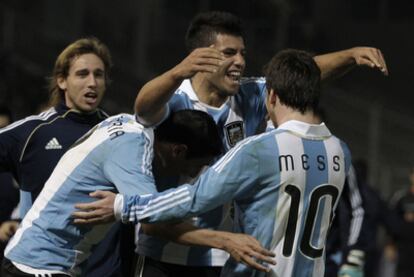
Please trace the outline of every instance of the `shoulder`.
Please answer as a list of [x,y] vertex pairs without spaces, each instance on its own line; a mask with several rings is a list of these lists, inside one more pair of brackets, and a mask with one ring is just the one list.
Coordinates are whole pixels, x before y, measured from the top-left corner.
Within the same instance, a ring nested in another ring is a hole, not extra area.
[[251,93],[253,91],[260,92],[265,91],[266,85],[266,81],[264,77],[243,77],[240,81],[240,90],[243,92],[249,92]]
[[24,133],[30,133],[30,132],[41,124],[49,122],[55,118],[58,114],[55,109],[56,108],[51,108],[37,115],[32,115],[20,120],[13,123],[2,129],[0,129],[0,134],[3,133],[9,132]]
[[[148,140],[153,141],[153,127],[145,127],[141,124],[137,122],[135,116],[131,114],[123,114],[119,114],[108,118],[99,124],[98,128],[108,136],[111,140],[115,140],[115,139],[124,141],[125,140],[133,140],[139,137]],[[117,138],[122,138],[121,140]]]

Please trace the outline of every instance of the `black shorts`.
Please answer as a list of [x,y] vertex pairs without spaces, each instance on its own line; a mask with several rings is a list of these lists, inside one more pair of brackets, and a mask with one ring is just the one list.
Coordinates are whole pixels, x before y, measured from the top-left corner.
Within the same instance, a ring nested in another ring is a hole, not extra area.
[[187,266],[172,264],[154,260],[148,257],[140,256],[138,259],[138,261],[135,273],[135,277],[188,277],[219,277],[221,272],[222,267],[196,266]]
[[[1,274],[0,276],[5,277],[30,277],[39,276],[39,274],[35,275],[36,274],[29,274],[22,271],[15,267],[11,261],[4,257],[2,262],[1,269]],[[46,274],[43,276],[52,277],[67,277],[71,275],[61,274]]]

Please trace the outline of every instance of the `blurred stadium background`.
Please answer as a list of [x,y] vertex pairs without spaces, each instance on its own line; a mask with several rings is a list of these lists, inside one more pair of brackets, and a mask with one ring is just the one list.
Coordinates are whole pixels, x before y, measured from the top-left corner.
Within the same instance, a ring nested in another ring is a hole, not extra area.
[[383,50],[390,72],[390,77],[384,77],[378,72],[362,68],[358,68],[343,78],[325,85],[322,105],[325,110],[330,129],[349,144],[355,158],[367,159],[370,169],[369,182],[387,198],[396,190],[407,185],[408,168],[414,164],[414,110],[413,106],[414,64],[413,50],[414,46],[414,0],[350,0],[346,1],[318,0],[243,0],[233,1],[211,0],[169,0],[112,1],[100,0],[38,0],[34,1],[16,0],[0,0],[0,102],[7,102],[17,119],[38,112],[48,99],[46,78],[52,69],[55,58],[67,44],[83,36],[96,36],[110,47],[115,65],[112,74],[112,82],[102,106],[108,113],[131,112],[136,92],[148,80],[173,66],[185,57],[184,37],[189,21],[198,12],[209,10],[225,10],[235,13],[243,19],[246,32],[247,60],[247,76],[260,76],[263,65],[274,53],[284,48],[300,48],[316,53],[323,53],[358,46],[374,46]]

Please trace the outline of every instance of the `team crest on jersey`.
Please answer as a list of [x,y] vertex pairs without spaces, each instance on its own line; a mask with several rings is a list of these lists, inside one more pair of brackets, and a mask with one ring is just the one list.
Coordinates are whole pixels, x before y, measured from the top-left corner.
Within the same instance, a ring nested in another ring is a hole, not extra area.
[[243,123],[242,121],[235,121],[237,122],[233,122],[224,126],[227,139],[228,142],[231,147],[232,147],[235,145],[244,138],[244,134]]

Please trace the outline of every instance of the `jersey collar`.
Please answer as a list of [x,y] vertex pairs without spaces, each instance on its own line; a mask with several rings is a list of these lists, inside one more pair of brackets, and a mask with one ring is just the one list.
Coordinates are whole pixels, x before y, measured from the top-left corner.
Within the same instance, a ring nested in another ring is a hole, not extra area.
[[304,137],[310,139],[321,139],[326,138],[332,136],[331,132],[329,130],[326,126],[325,123],[317,124],[310,124],[300,121],[294,120],[290,120],[280,125],[277,129],[280,130],[284,130],[297,134],[302,137]]

